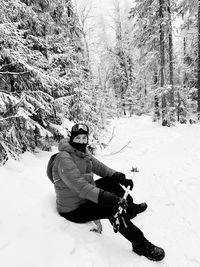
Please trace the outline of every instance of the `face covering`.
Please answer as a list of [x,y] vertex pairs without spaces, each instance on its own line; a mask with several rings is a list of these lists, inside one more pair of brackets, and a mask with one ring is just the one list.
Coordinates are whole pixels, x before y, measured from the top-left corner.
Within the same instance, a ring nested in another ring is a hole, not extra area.
[[71,146],[80,151],[85,153],[86,151],[87,144],[76,143],[72,141],[69,142]]

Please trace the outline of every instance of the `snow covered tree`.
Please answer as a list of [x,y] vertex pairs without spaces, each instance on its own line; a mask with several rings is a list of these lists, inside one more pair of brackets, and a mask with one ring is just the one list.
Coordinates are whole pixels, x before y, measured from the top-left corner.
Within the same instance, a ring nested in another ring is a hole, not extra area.
[[160,41],[159,35],[160,29],[158,21],[159,21],[159,12],[158,14],[159,7],[157,1],[150,1],[137,1],[135,5],[130,12],[130,20],[133,24],[132,43],[137,49],[136,53],[137,57],[138,72],[135,76],[137,80],[140,87],[144,87],[145,83],[145,91],[149,96],[152,88],[154,92],[150,100],[153,101],[155,108],[155,119],[160,119],[160,98],[158,88],[160,82],[161,76],[160,65],[159,61],[160,55],[159,44],[160,46],[159,39]]
[[200,1],[198,1],[198,76],[197,80],[198,78],[197,87],[198,92],[197,95],[197,117],[200,122]]
[[116,1],[114,7],[114,20],[113,20],[115,36],[115,42],[107,48],[108,54],[109,63],[107,64],[109,67],[109,80],[108,78],[109,87],[112,88],[115,93],[116,98],[118,105],[119,110],[121,109],[120,113],[122,112],[123,108],[124,99],[129,97],[134,99],[134,92],[133,83],[134,79],[133,71],[134,67],[132,55],[132,48],[130,42],[130,36],[131,28],[129,24],[127,11],[121,7],[119,1]]
[[71,0],[54,0],[50,1],[28,0],[2,0],[0,6],[0,115],[0,148],[1,160],[11,155],[17,158],[20,153],[27,150],[34,150],[36,146],[44,147],[46,141],[51,135],[55,138],[59,137],[61,133],[58,132],[57,124],[61,124],[64,117],[74,121],[88,121],[92,124],[96,115],[95,108],[95,104],[92,98],[92,89],[87,61],[85,57],[84,48],[82,40],[81,31],[78,25],[78,18],[74,12]]
[[173,121],[174,99],[174,59],[172,33],[173,29],[172,24],[172,10],[174,10],[175,1],[163,0],[148,0],[142,1],[138,0],[130,12],[130,17],[133,23],[133,42],[136,46],[139,52],[139,68],[141,69],[140,78],[142,80],[146,79],[147,92],[149,96],[153,96],[152,100],[154,104],[154,119],[156,120],[160,118],[160,114],[162,114],[162,125],[168,125]]
[[[39,69],[38,62],[43,70],[46,64],[46,49],[44,42],[40,42],[34,37],[34,33],[38,30],[38,34],[42,35],[44,30],[42,26],[37,28],[36,25],[37,21],[35,17],[32,17],[33,11],[27,9],[26,4],[19,1],[3,1],[1,4],[1,13],[0,30],[1,34],[0,47],[0,88],[1,110],[1,132],[0,136],[1,152],[2,157],[10,155],[16,156],[20,153],[28,149],[33,149],[37,140],[38,135],[44,136],[50,134],[45,128],[45,120],[44,122],[45,112],[50,111],[50,103],[52,99],[47,90],[41,90],[43,84],[38,77]],[[38,113],[37,120],[33,119]]]
[[198,18],[198,0],[187,1],[189,0],[183,0],[179,2],[178,11],[181,16],[182,20],[181,31],[181,35],[183,39],[182,67],[181,73],[183,86],[182,92],[180,92],[180,100],[179,109],[180,117],[190,118],[191,122],[195,120],[194,118],[198,112],[198,74],[197,76],[198,70],[198,22],[197,24]]

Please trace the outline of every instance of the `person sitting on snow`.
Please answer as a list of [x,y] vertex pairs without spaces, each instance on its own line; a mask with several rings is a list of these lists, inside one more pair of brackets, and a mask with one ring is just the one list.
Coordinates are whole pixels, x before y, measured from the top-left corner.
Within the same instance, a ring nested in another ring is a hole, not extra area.
[[[59,146],[59,152],[55,158],[52,171],[56,195],[57,209],[61,216],[70,221],[77,223],[84,223],[108,218],[112,225],[114,218],[120,204],[124,203],[123,195],[125,191],[122,186],[133,188],[133,181],[126,178],[125,174],[115,171],[99,161],[86,150],[89,139],[89,129],[87,125],[83,124],[75,124],[71,130],[71,134],[69,139],[65,138],[60,141]],[[151,260],[155,261],[159,261],[163,259],[165,255],[164,250],[150,243],[144,236],[143,232],[130,221],[139,213],[145,211],[147,207],[146,203],[135,204],[129,194],[125,202],[126,210],[122,215],[126,223],[120,223],[119,227],[119,231],[125,238],[131,242],[133,251],[139,255],[142,255]],[[100,179],[94,181],[93,174],[100,176]]]

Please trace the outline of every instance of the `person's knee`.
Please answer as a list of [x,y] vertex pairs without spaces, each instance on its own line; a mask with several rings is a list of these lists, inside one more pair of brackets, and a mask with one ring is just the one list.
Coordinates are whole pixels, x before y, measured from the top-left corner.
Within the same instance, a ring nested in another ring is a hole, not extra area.
[[104,177],[102,178],[101,178],[95,181],[97,187],[102,188],[100,189],[106,190],[110,189],[115,185],[117,185],[116,181],[113,181],[115,180],[111,178],[113,177]]

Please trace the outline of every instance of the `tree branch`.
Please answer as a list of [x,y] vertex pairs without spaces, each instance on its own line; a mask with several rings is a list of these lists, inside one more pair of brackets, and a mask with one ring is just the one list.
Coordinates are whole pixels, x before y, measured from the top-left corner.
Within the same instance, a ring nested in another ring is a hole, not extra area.
[[106,155],[103,156],[109,156],[114,155],[118,153],[119,153],[128,146],[131,142],[132,141],[128,141],[128,143],[119,150],[115,152],[112,152]]
[[112,133],[111,137],[107,144],[105,145],[108,146],[109,144],[112,140],[114,136],[114,132],[116,127],[114,127]]
[[6,120],[13,118],[16,118],[16,113],[15,115],[7,117],[0,119],[0,122]]
[[5,71],[7,72],[0,72],[0,74],[4,74],[2,75],[6,74],[11,75],[20,75],[28,73],[30,73],[30,71],[22,72],[16,73],[18,72],[11,72]]

